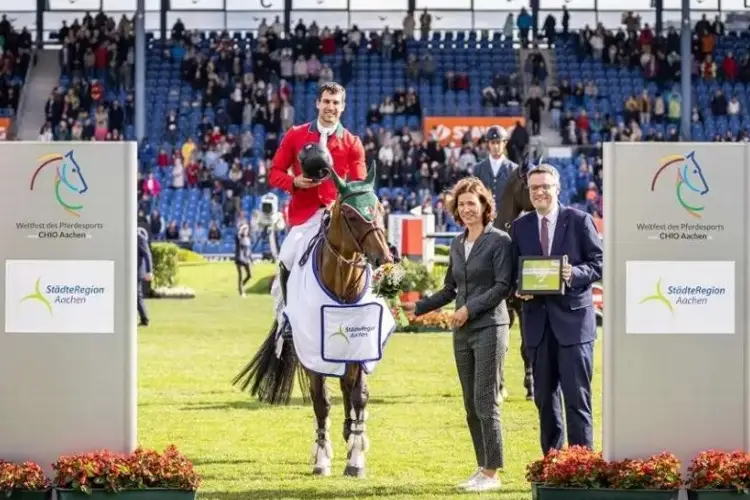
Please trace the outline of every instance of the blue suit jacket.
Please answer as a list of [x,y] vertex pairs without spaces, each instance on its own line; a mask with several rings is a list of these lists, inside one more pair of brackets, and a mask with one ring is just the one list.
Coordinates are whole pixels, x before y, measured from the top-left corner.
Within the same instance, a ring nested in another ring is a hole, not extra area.
[[[522,312],[524,344],[534,349],[542,340],[547,320],[560,346],[567,346],[594,341],[596,337],[596,322],[591,285],[602,278],[603,258],[602,244],[592,218],[589,214],[571,207],[560,206],[552,242],[551,255],[556,256],[568,255],[568,262],[572,267],[572,276],[564,295],[540,296],[524,302]],[[518,261],[521,256],[542,256],[537,213],[533,211],[513,221],[511,228],[514,256],[514,284],[518,283],[519,270]]]
[[138,250],[137,255],[138,275],[138,279],[142,280],[147,273],[151,273],[153,263],[152,256],[147,238],[144,237],[140,234],[138,234]]

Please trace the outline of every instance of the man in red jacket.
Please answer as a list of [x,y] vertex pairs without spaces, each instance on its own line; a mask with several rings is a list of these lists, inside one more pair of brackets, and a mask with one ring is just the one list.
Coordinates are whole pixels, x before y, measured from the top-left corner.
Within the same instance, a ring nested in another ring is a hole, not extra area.
[[[339,177],[350,180],[365,180],[367,173],[364,148],[360,139],[344,128],[339,121],[345,106],[346,91],[339,83],[329,82],[320,86],[316,102],[318,120],[290,128],[284,136],[273,160],[269,175],[269,184],[292,194],[288,210],[288,232],[279,251],[280,266],[278,279],[274,280],[272,288],[277,313],[286,299],[286,284],[289,273],[320,228],[324,211],[332,205],[338,195],[335,185],[323,169],[312,169],[308,166],[304,172],[299,155],[312,149],[327,153],[326,165],[331,163]],[[311,143],[320,147],[311,149]]]

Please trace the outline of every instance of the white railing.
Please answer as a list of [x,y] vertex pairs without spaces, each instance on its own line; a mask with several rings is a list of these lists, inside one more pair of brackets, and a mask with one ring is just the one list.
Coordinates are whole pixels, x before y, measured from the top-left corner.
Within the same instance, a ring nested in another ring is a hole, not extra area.
[[[445,238],[453,238],[462,233],[458,232],[435,232],[431,233],[426,233],[423,238],[433,240]],[[433,252],[431,259],[431,262],[424,262],[427,267],[431,270],[432,264],[436,263],[441,264],[447,264],[449,259],[449,255],[438,255]]]

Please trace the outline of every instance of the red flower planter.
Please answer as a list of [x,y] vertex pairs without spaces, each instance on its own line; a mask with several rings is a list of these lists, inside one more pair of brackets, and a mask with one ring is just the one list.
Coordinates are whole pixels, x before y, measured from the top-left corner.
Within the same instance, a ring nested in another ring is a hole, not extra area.
[[749,497],[746,494],[730,490],[710,489],[704,490],[687,490],[688,500],[738,500]]
[[57,499],[60,500],[163,500],[193,500],[197,497],[197,492],[193,491],[154,488],[150,489],[130,490],[124,490],[117,493],[109,492],[102,490],[93,490],[90,495],[80,491],[75,490],[57,489]]
[[12,492],[9,497],[5,497],[9,500],[46,500],[51,499],[52,495],[52,489],[48,490],[31,491],[21,490],[17,490]]
[[555,488],[551,487],[537,486],[537,500],[678,500],[679,490],[635,490],[613,489],[585,488]]

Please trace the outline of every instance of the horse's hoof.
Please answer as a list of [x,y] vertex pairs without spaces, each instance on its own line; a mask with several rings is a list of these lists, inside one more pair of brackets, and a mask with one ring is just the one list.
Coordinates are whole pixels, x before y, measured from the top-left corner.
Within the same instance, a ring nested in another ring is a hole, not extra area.
[[331,469],[330,467],[326,467],[316,466],[313,470],[313,475],[315,476],[326,477],[331,475]]
[[345,468],[344,475],[348,477],[363,478],[365,477],[365,470],[363,467],[359,467],[351,466],[347,465]]

